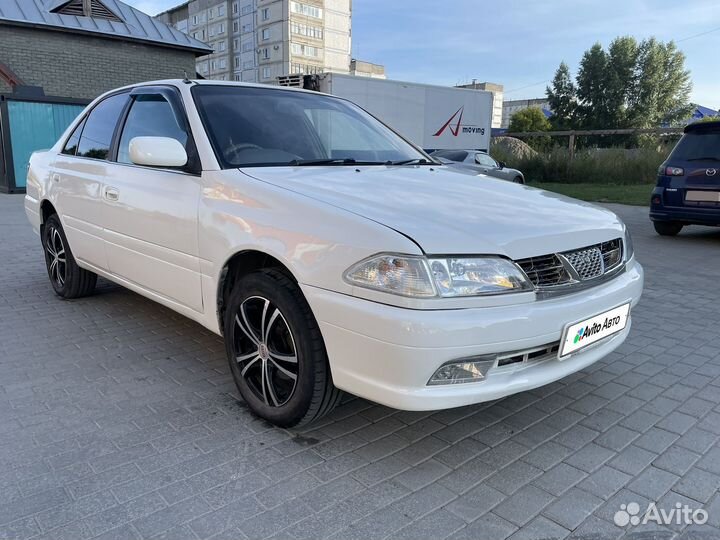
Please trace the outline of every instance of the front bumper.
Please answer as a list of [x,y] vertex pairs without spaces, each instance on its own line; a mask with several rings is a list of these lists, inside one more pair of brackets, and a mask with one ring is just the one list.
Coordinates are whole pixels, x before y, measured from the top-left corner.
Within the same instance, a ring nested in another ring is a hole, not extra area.
[[411,310],[378,303],[309,286],[301,287],[320,326],[327,350],[334,382],[338,388],[387,406],[404,410],[437,410],[493,400],[550,383],[586,367],[615,350],[629,334],[630,324],[622,331],[560,361],[556,357],[539,362],[492,369],[484,381],[463,384],[428,386],[427,382],[441,365],[451,360],[528,349],[559,341],[565,326],[611,309],[628,301],[636,305],[642,293],[643,269],[633,258],[623,273],[604,284],[569,295],[528,303],[494,307],[446,310]]

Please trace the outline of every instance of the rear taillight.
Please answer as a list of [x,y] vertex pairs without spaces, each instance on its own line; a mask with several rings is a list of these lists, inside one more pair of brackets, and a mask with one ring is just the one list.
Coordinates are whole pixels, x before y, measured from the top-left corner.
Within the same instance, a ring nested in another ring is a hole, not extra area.
[[652,198],[652,204],[656,205],[660,205],[662,201],[660,196],[658,195],[654,195]]
[[683,176],[684,174],[684,169],[679,167],[665,167],[665,169],[664,174],[668,176]]

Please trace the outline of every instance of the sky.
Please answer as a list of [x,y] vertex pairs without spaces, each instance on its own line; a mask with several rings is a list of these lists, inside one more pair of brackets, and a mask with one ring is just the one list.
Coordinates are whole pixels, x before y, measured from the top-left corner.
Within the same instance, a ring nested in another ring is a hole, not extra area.
[[[720,85],[718,78],[720,39],[720,2],[716,0],[414,0],[353,0],[352,41],[353,57],[386,65],[387,78],[423,83],[447,85],[470,82],[474,79],[505,85],[505,100],[544,97],[545,88],[561,61],[567,62],[574,76],[583,52],[598,41],[606,47],[615,36],[628,35],[641,39],[654,36],[663,41],[675,40],[686,56],[686,67],[690,70],[693,83],[691,102],[720,110]],[[178,4],[180,0],[123,0],[151,15]]]

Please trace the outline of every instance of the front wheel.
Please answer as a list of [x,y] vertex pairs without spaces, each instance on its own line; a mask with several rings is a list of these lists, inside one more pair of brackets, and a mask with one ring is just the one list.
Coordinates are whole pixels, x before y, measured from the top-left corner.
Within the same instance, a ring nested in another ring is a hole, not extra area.
[[264,270],[249,274],[238,281],[232,290],[225,314],[224,331],[226,350],[232,374],[241,395],[255,414],[281,427],[292,427],[308,423],[330,412],[340,400],[341,392],[334,387],[323,340],[317,323],[299,287],[284,274],[276,270]]
[[683,224],[675,222],[670,222],[655,221],[653,224],[656,231],[659,235],[664,236],[675,236],[680,233],[683,228]]
[[513,180],[514,183],[521,184],[525,184],[525,183],[524,179],[520,176],[516,176]]
[[97,278],[96,274],[78,266],[71,251],[60,220],[57,215],[51,215],[43,226],[42,235],[42,240],[48,275],[52,286],[56,294],[61,297],[67,299],[79,298],[91,294],[95,289]]

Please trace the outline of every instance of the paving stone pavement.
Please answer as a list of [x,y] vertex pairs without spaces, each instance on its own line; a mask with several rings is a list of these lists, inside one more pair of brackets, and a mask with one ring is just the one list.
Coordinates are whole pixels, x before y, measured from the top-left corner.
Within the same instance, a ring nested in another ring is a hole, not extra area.
[[633,334],[618,351],[584,371],[550,385],[492,403],[424,414],[396,411],[358,399],[349,399],[327,419],[302,432],[277,429],[253,417],[238,398],[227,368],[221,339],[179,315],[120,287],[102,281],[95,296],[77,301],[61,301],[53,295],[45,273],[39,242],[25,220],[21,196],[0,196],[0,539],[106,539],[380,538],[527,539],[552,538],[618,538],[626,532],[612,522],[621,504],[655,502],[669,510],[677,502],[708,510],[710,520],[703,527],[640,525],[629,529],[644,538],[707,538],[720,536],[720,285],[720,230],[692,228],[676,238],[660,238],[653,233],[643,208],[613,206],[634,232],[637,255],[646,268],[645,298],[633,313]]

